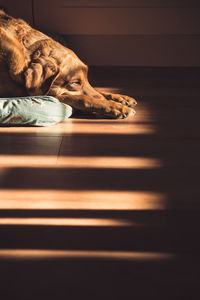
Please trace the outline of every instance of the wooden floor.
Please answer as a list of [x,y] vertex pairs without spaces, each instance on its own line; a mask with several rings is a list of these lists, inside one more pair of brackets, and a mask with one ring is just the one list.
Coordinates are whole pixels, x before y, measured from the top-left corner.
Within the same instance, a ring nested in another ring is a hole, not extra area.
[[90,77],[96,87],[132,95],[138,100],[135,117],[125,120],[101,120],[80,115],[54,126],[45,128],[23,127],[0,127],[0,296],[1,300],[14,299],[27,300],[44,299],[87,299],[97,300],[110,299],[195,300],[200,299],[199,287],[200,283],[200,142],[200,69],[190,68],[175,69],[141,68],[91,68]]

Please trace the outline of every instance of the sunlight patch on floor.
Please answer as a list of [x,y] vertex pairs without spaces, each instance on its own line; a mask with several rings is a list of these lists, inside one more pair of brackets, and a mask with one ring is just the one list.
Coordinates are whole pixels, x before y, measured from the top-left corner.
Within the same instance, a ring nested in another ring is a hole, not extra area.
[[150,252],[118,251],[88,251],[66,250],[51,250],[29,249],[0,249],[0,259],[16,259],[23,260],[30,259],[34,260],[55,259],[68,259],[83,258],[94,259],[92,258],[101,259],[122,260],[139,261],[137,260],[146,261],[172,260],[176,255],[169,253]]
[[135,226],[139,226],[141,225],[133,222],[134,221],[116,219],[96,218],[0,218],[0,225],[13,225],[18,226],[22,225],[31,226],[80,226],[90,226],[97,227],[101,226],[112,227],[120,227]]
[[[156,129],[154,125],[150,124],[141,124],[135,123],[131,116],[129,119],[131,121],[129,125],[125,120],[124,124],[120,123],[120,128],[119,125],[118,120],[116,120],[116,124],[102,123],[98,124],[98,129],[97,126],[92,126],[92,122],[84,123],[85,120],[82,120],[83,124],[80,125],[77,120],[79,119],[70,119],[52,126],[46,127],[34,128],[36,127],[15,127],[3,128],[5,127],[0,128],[0,133],[11,133],[28,134],[32,133],[40,135],[44,135],[48,133],[48,135],[53,135],[72,134],[95,134],[99,135],[104,134],[118,134],[116,135],[125,134],[129,135],[148,134],[152,134],[156,133]],[[77,122],[72,124],[71,121]],[[95,120],[90,120],[93,121]]]
[[165,195],[161,193],[154,192],[132,191],[106,191],[98,190],[94,191],[88,190],[40,190],[30,189],[26,190],[20,189],[0,189],[0,209],[72,209],[77,210],[81,209],[98,210],[102,209],[107,210],[159,210],[166,209],[167,205],[167,199]]
[[68,168],[66,167],[73,168],[115,168],[136,169],[140,168],[144,169],[149,168],[158,168],[163,167],[162,162],[158,159],[149,158],[141,157],[126,157],[124,156],[120,157],[112,156],[108,157],[104,156],[60,156],[59,157],[48,155],[0,155],[0,178],[3,173],[3,168],[10,167],[43,167]]
[[158,131],[153,121],[152,116],[149,108],[147,104],[143,103],[142,104],[138,103],[139,104],[135,107],[136,113],[135,115],[126,119],[112,119],[90,118],[86,117],[74,118],[72,117],[60,123],[47,127],[0,127],[0,133],[7,133],[30,134],[30,133],[41,136],[46,134],[50,135],[75,134],[85,134],[83,135],[91,134],[95,134],[99,135],[104,134],[115,134],[119,135],[124,134],[131,135],[150,134],[154,134]]

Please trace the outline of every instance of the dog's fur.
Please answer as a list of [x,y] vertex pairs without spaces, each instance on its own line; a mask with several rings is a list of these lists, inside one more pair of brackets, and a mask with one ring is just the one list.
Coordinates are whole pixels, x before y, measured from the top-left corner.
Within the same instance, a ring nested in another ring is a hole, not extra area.
[[0,97],[8,97],[34,95],[51,95],[63,102],[70,105],[75,109],[87,111],[114,118],[124,118],[134,114],[133,108],[136,104],[135,99],[122,95],[100,92],[94,89],[89,83],[87,78],[88,68],[76,55],[73,51],[65,47],[39,31],[35,30],[24,21],[20,19],[16,19],[8,15],[2,10],[0,10]]

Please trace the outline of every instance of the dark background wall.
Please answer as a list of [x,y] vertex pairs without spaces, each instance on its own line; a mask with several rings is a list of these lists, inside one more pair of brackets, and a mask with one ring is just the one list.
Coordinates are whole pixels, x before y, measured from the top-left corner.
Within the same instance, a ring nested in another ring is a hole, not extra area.
[[200,66],[200,1],[194,0],[20,0],[16,1],[8,0],[0,0],[0,5],[4,6],[12,14],[25,19],[36,27],[42,30],[58,33],[64,35],[70,48],[74,49],[83,60],[91,65],[113,65],[136,66]]

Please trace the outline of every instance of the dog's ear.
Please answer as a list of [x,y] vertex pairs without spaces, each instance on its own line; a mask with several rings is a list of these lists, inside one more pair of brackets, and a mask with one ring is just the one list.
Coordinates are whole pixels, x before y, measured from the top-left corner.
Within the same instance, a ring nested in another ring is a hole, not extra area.
[[50,91],[51,86],[57,77],[59,73],[59,70],[57,66],[53,63],[48,60],[46,61],[43,59],[31,63],[27,70],[24,72],[25,82],[26,88],[30,96],[31,95],[43,95],[48,94],[49,89]]

